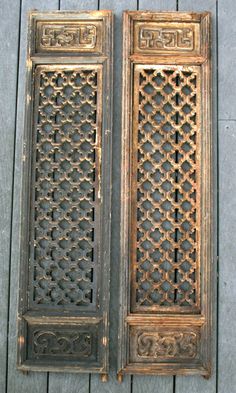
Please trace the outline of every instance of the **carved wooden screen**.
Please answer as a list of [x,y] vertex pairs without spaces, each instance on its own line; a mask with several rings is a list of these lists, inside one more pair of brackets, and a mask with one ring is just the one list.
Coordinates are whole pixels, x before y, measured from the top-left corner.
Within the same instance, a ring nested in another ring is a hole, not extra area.
[[106,373],[108,368],[108,327],[109,281],[111,154],[112,42],[112,14],[108,11],[101,12],[65,13],[31,13],[29,28],[29,49],[27,67],[27,97],[24,163],[24,184],[19,314],[18,363],[21,370],[69,370]]
[[123,73],[123,103],[121,233],[121,294],[119,371],[133,373],[188,374],[197,372],[209,377],[210,371],[211,288],[212,194],[211,154],[210,63],[209,13],[175,13],[125,12],[124,16],[123,55],[124,60]]

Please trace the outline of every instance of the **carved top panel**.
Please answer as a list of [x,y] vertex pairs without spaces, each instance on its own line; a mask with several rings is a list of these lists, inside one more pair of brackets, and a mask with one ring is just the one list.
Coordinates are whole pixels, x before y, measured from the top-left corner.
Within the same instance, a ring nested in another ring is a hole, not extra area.
[[36,24],[36,32],[35,53],[60,53],[64,52],[69,53],[91,53],[95,54],[102,53],[102,36],[103,34],[102,21],[89,20],[87,21],[78,20],[64,21],[60,21],[46,20],[42,21],[38,20]]
[[158,54],[189,54],[191,55],[199,53],[200,49],[199,34],[199,30],[200,26],[199,23],[169,22],[162,23],[164,22],[134,21],[134,39],[133,52],[136,53],[153,55]]

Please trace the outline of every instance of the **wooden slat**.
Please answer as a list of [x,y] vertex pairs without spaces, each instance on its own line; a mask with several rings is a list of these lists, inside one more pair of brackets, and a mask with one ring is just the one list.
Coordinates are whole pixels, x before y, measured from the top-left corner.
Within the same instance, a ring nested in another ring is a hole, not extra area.
[[[197,393],[201,391],[205,393],[211,393],[216,392],[216,334],[217,328],[216,323],[216,300],[213,309],[213,326],[212,349],[212,361],[213,369],[211,378],[207,380],[199,376],[183,377],[176,377],[175,386],[175,393]],[[213,119],[217,118],[216,117],[217,94],[216,55],[216,0],[201,0],[197,1],[193,0],[179,0],[178,5],[178,11],[195,11],[199,12],[209,10],[212,14],[212,50],[213,80]],[[214,142],[213,140],[214,148],[214,180],[216,181],[217,177],[216,168],[217,170],[216,159],[217,130],[216,121],[214,121],[213,126]],[[215,245],[214,250],[214,279],[216,276],[216,265],[217,261],[216,254],[216,210],[214,215],[215,225],[214,238],[213,240]],[[213,299],[216,299],[216,285],[214,285],[214,294]],[[215,194],[215,202],[214,206],[216,206],[216,191]],[[216,188],[216,183],[215,184],[215,190]]]
[[[22,0],[21,25],[20,52],[19,74],[18,75],[19,81],[18,90],[17,113],[16,142],[14,184],[14,194],[13,215],[12,250],[11,278],[10,297],[10,312],[9,331],[8,384],[8,392],[38,393],[46,393],[47,387],[47,373],[31,373],[27,376],[16,370],[16,350],[17,346],[16,342],[17,332],[16,333],[17,325],[17,302],[19,283],[18,284],[19,270],[20,242],[21,201],[22,181],[22,160],[23,144],[24,122],[25,88],[26,62],[27,36],[27,12],[39,6],[38,0]],[[40,7],[41,10],[57,9],[58,4],[58,0],[53,0],[49,2],[46,0],[40,0]]]
[[48,393],[89,393],[89,374],[84,374],[58,373],[49,373],[48,388]]
[[139,376],[135,375],[133,378],[133,388],[132,392],[135,393],[151,393],[155,392],[162,393],[172,393],[173,391],[173,377],[153,376]]
[[118,310],[119,306],[118,302],[119,288],[117,278],[119,274],[119,228],[120,206],[120,151],[121,119],[121,94],[122,82],[121,78],[122,28],[122,11],[125,9],[136,9],[137,4],[137,0],[100,0],[100,10],[104,9],[108,9],[112,10],[115,16],[114,25],[114,85],[113,89],[114,93],[113,137],[113,143],[112,184],[113,191],[112,196],[112,228],[111,251],[111,282],[110,286],[111,290],[110,297],[110,353],[110,366],[109,379],[106,384],[102,383],[99,377],[95,375],[91,375],[91,380],[90,393],[120,393],[125,392],[129,393],[131,389],[131,377],[127,375],[124,379],[122,384],[119,384],[116,379],[117,355],[117,340],[118,314]]
[[175,11],[176,9],[176,0],[140,0],[139,3],[139,10],[162,11]]
[[98,8],[98,0],[61,0],[60,3],[60,10],[69,10],[67,11],[73,10],[80,11],[84,10],[86,11],[93,10],[97,10]]
[[[151,393],[156,390],[159,393],[173,393],[173,377],[153,376],[133,376],[133,393]],[[139,10],[144,10],[146,9],[155,11],[159,10],[162,11],[166,10],[171,11],[176,11],[176,0],[168,0],[170,1],[162,0],[139,0]]]
[[[10,248],[11,228],[12,189],[14,157],[14,144],[15,122],[16,108],[15,110],[17,79],[18,55],[19,31],[20,1],[16,4],[14,0],[3,2],[1,6],[1,28],[0,32],[1,52],[1,62],[0,73],[1,87],[0,94],[1,110],[0,114],[1,130],[1,138],[0,155],[1,159],[0,172],[1,185],[0,192],[0,210],[1,222],[0,235],[1,241],[0,246],[1,264],[0,287],[0,381],[1,391],[5,391],[7,363],[7,355],[8,351],[7,344],[8,327],[9,285]],[[9,26],[14,26],[14,27],[9,35]]]
[[219,59],[219,119],[232,119],[236,120],[235,92],[236,88],[235,72],[232,69],[236,62],[236,49],[235,51],[236,43],[235,25],[236,15],[236,5],[235,0],[224,0],[222,1],[218,0],[218,39],[219,51],[218,50]]
[[[219,351],[218,374],[218,393],[226,393],[235,391],[236,381],[235,364],[236,342],[236,304],[235,300],[236,294],[235,280],[236,274],[236,266],[235,262],[236,248],[236,227],[235,220],[236,200],[235,196],[236,192],[235,160],[236,154],[236,121],[220,121],[219,126],[219,229],[219,307],[219,343],[218,347]],[[224,90],[225,96],[227,96],[227,90]]]

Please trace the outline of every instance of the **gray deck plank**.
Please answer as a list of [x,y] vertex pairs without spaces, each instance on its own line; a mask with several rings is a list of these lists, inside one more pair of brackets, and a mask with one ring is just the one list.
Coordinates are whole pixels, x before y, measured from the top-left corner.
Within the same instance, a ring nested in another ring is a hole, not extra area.
[[[173,377],[153,376],[133,376],[133,393],[173,393]],[[176,11],[176,0],[139,0],[139,10],[167,11]]]
[[[10,254],[11,220],[12,196],[13,169],[14,157],[15,112],[17,78],[18,56],[19,25],[20,7],[20,3],[15,4],[14,0],[2,3],[1,12],[1,19],[0,40],[1,44],[0,63],[0,78],[1,82],[0,99],[2,106],[0,113],[1,134],[0,157],[1,161],[0,170],[0,213],[1,221],[0,236],[1,240],[0,245],[1,264],[0,287],[0,381],[0,385],[4,392],[6,381],[7,359],[8,309]],[[9,35],[9,25],[14,27]]]
[[[217,110],[216,112],[217,104],[217,84],[216,61],[216,22],[217,24],[216,15],[216,0],[179,0],[179,11],[211,11],[212,15],[212,42],[213,46],[212,49],[213,71],[213,137],[214,145],[214,168],[215,166],[214,174],[215,180],[217,177],[217,161],[216,157],[217,147]],[[212,354],[213,370],[211,378],[207,380],[200,376],[176,377],[175,393],[199,393],[200,391],[206,393],[216,393],[216,363],[217,327],[216,312],[217,302],[216,285],[214,285],[214,298],[215,300],[213,310],[213,327],[212,350]],[[217,262],[216,253],[216,215],[215,217],[215,235],[213,240],[215,245],[214,250],[215,272],[214,276],[216,280],[216,260]],[[215,197],[215,206],[217,201]],[[215,191],[215,196],[218,194]],[[216,183],[215,185],[215,189],[216,191]]]
[[[232,121],[220,121],[219,137],[220,203],[219,215],[220,235],[219,243],[220,247],[219,312],[219,360],[218,393],[234,393],[236,383],[235,362],[236,344],[235,334],[236,326],[235,287],[234,278],[236,273],[234,260],[235,250],[233,215],[235,205],[236,177],[228,175],[235,172],[234,157],[236,153],[236,112],[234,94],[234,75],[233,68],[236,56],[236,29],[235,25],[236,9],[236,0],[219,0],[219,118]],[[8,298],[8,272],[11,206],[11,196],[14,137],[14,121],[17,59],[19,3],[9,0],[1,2],[1,20],[0,33],[2,53],[0,72],[1,82],[2,108],[0,112],[2,142],[0,149],[1,164],[0,168],[1,192],[0,214],[2,218],[1,245],[2,267],[0,281],[0,392],[5,393],[6,342]],[[22,170],[21,161],[24,120],[25,63],[26,53],[26,9],[57,9],[58,0],[23,0],[21,30],[22,28],[20,59],[17,117],[16,154],[13,219],[12,260],[10,296],[10,308],[8,378],[8,393],[47,393],[47,374],[31,373],[27,376],[16,371],[16,325],[19,259],[19,234]],[[119,269],[119,223],[120,169],[120,120],[121,52],[121,14],[123,9],[136,9],[136,0],[100,0],[100,8],[113,9],[115,13],[115,74],[114,79],[115,103],[114,107],[113,192],[112,249],[111,285],[112,289],[111,298],[111,375],[108,384],[102,384],[97,375],[91,378],[91,393],[131,392],[130,376],[126,376],[123,383],[119,385],[115,380],[118,310],[117,300],[118,290],[117,276]],[[89,376],[81,374],[51,374],[49,378],[49,393],[89,393]],[[209,382],[200,377],[176,377],[175,393],[216,393],[215,371]],[[170,393],[172,385],[172,378],[134,376],[132,393]],[[179,0],[179,10],[212,10],[215,16],[216,0]],[[140,0],[140,9],[171,10],[176,0]],[[93,9],[97,7],[97,0],[61,0],[61,8],[74,9]],[[216,104],[216,98],[214,98],[214,108]]]
[[61,0],[60,3],[60,9],[63,10],[75,10],[80,11],[82,10],[86,11],[93,10],[97,10],[98,8],[98,0]]
[[101,382],[98,376],[91,376],[91,393],[103,393],[107,392],[116,393],[120,393],[124,392],[129,393],[131,388],[131,376],[125,376],[122,384],[119,384],[116,380],[117,356],[117,331],[119,319],[118,311],[119,307],[118,301],[119,287],[117,278],[119,275],[119,245],[120,239],[119,235],[120,229],[119,225],[120,219],[120,175],[121,127],[121,88],[122,82],[121,78],[122,56],[122,11],[126,9],[135,10],[137,6],[137,0],[100,0],[100,9],[109,9],[113,11],[115,15],[114,38],[114,104],[113,131],[113,148],[112,155],[113,159],[112,178],[112,185],[113,189],[112,200],[112,225],[111,248],[111,265],[110,322],[110,371],[108,383],[104,384]]
[[236,183],[235,168],[236,146],[236,121],[220,121],[219,126],[219,228],[221,228],[219,235],[219,296],[220,300],[219,305],[219,359],[218,363],[219,367],[218,380],[218,393],[228,393],[235,392],[236,380],[235,364],[236,356],[236,305],[235,301],[236,295],[235,279],[236,275],[236,266],[235,262],[236,248],[236,221],[235,217],[236,205]]
[[158,12],[159,11],[175,11],[176,9],[176,0],[139,0],[139,10],[149,10]]
[[14,178],[15,178],[14,187],[13,214],[12,250],[11,276],[10,295],[10,308],[9,335],[8,380],[8,393],[46,393],[47,389],[47,373],[30,373],[26,375],[16,370],[16,350],[17,346],[16,342],[17,332],[17,303],[19,283],[18,281],[19,273],[20,237],[21,201],[22,179],[22,153],[23,143],[24,121],[24,108],[26,64],[27,30],[27,12],[32,9],[37,9],[40,5],[40,10],[53,9],[57,8],[58,0],[52,0],[49,2],[46,0],[23,0],[22,5],[20,51],[19,78],[18,92],[17,111],[16,144],[15,169]]
[[49,373],[48,388],[48,393],[89,393],[89,374],[84,374],[64,373]]
[[235,22],[236,18],[236,5],[235,0],[218,0],[218,23],[219,67],[219,119],[232,119],[236,120],[235,91],[236,87],[235,72],[233,71],[236,61],[236,26]]
[[[60,374],[56,373],[49,373],[49,380],[48,393],[89,393],[89,387],[90,375],[88,374],[61,373]],[[60,10],[78,10],[76,11],[85,10],[96,10],[98,6],[98,0],[84,0],[80,1],[76,0],[61,0],[60,5]]]

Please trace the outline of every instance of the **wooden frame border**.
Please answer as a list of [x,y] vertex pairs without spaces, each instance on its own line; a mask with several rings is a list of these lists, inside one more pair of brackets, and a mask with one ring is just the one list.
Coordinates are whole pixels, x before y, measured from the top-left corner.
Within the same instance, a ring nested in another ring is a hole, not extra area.
[[[123,15],[123,89],[122,112],[122,152],[121,175],[121,227],[120,231],[121,237],[120,256],[121,260],[120,275],[120,312],[118,368],[118,375],[120,379],[123,373],[171,375],[184,374],[201,374],[209,379],[211,372],[211,342],[212,320],[212,284],[213,244],[213,207],[212,120],[211,96],[212,92],[211,79],[211,56],[210,52],[211,34],[210,13],[155,12],[127,11]],[[202,84],[201,90],[202,114],[202,142],[201,210],[201,233],[202,237],[201,248],[201,314],[185,315],[175,314],[171,315],[159,314],[154,315],[146,313],[138,314],[131,313],[130,306],[130,276],[129,272],[130,244],[130,215],[131,211],[130,190],[131,162],[130,162],[132,119],[133,110],[132,105],[133,77],[133,70],[134,64],[148,64],[197,65],[201,66]],[[132,336],[129,331],[132,326],[147,329],[153,328],[155,331],[164,327],[167,330],[184,328],[188,329],[192,327],[197,328],[199,336],[198,361],[154,362],[150,360],[146,362],[135,362],[133,354],[129,353],[130,340],[132,340]],[[191,22],[200,24],[200,35],[199,52],[193,54],[164,52],[156,54],[150,53],[134,53],[133,34],[133,26],[136,21],[141,21],[146,24],[156,22],[168,23],[172,22],[179,23]]]

